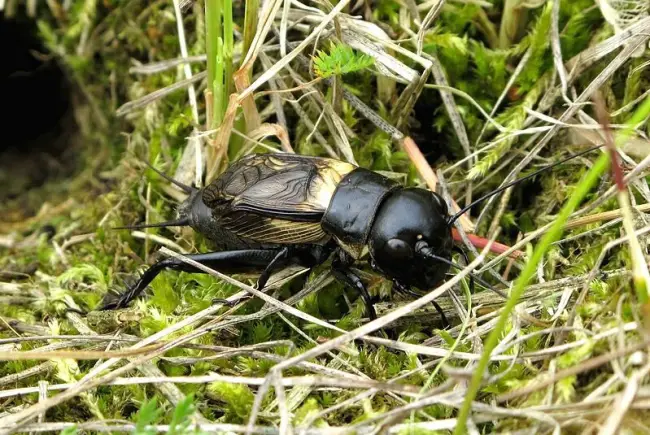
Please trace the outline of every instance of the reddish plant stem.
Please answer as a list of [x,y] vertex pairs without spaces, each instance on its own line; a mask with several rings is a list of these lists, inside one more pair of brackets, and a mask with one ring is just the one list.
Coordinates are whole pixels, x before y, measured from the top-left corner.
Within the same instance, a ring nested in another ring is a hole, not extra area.
[[[489,240],[479,236],[472,234],[467,233],[467,236],[472,245],[476,247],[479,251],[489,244]],[[497,254],[501,254],[505,252],[511,248],[506,245],[499,243],[495,241],[492,244],[490,251]],[[520,258],[525,255],[523,251],[515,250],[509,256],[512,258]],[[456,229],[452,229],[452,236],[454,241],[462,242],[462,239]]]

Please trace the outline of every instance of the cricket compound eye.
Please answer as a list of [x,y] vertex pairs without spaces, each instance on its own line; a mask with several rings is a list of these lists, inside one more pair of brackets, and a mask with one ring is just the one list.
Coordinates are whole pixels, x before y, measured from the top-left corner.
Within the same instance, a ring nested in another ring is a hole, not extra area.
[[387,241],[386,245],[384,249],[387,255],[390,255],[396,258],[403,259],[408,259],[413,258],[414,252],[412,248],[404,240],[394,238]]

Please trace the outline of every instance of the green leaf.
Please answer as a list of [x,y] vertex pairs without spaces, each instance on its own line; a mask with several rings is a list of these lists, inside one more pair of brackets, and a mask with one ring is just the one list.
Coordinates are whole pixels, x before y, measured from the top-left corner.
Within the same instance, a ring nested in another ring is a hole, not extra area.
[[157,399],[155,397],[143,404],[138,413],[138,417],[135,430],[135,435],[152,435],[157,432],[153,429],[147,429],[146,427],[153,424],[160,416],[162,412],[162,408],[158,408]]
[[[294,420],[294,426],[300,426],[304,422],[308,421],[308,419],[319,413],[322,409],[315,398],[308,398],[302,406],[295,411]],[[321,417],[314,422],[314,427],[327,427],[327,424]]]
[[371,66],[374,62],[373,58],[363,54],[356,54],[352,48],[346,45],[330,43],[330,53],[328,54],[319,49],[318,55],[313,58],[315,71],[318,76],[323,78],[327,78],[334,75],[342,75],[360,71]]
[[61,435],[75,435],[77,434],[77,430],[76,426],[72,426],[72,427],[67,428],[62,431],[61,430]]
[[191,417],[195,410],[194,398],[192,394],[188,394],[182,401],[180,401],[175,409],[170,426],[169,435],[183,434],[188,433],[187,429],[192,422]]

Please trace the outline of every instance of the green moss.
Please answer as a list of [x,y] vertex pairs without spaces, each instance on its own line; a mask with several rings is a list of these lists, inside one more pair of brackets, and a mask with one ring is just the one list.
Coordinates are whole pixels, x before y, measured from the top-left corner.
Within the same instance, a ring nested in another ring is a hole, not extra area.
[[227,409],[227,413],[232,413],[234,418],[238,419],[243,422],[245,422],[250,413],[254,398],[253,392],[245,385],[240,385],[223,382],[215,382],[208,385],[207,389],[209,396],[226,404]]
[[[106,292],[121,291],[155,260],[159,244],[110,228],[145,221],[156,222],[173,216],[177,203],[165,193],[166,182],[136,161],[147,161],[171,174],[179,163],[188,137],[195,125],[185,88],[121,118],[114,111],[123,104],[170,85],[184,77],[182,67],[155,74],[130,73],[130,66],[179,57],[179,45],[172,2],[73,1],[64,22],[46,14],[39,18],[39,36],[63,64],[83,97],[77,109],[83,145],[77,156],[81,164],[72,178],[48,183],[4,204],[1,233],[28,242],[0,250],[0,270],[33,271],[15,280],[34,301],[0,307],[0,316],[42,326],[52,333],[79,334],[64,310],[73,304],[83,311],[97,308]],[[451,86],[467,93],[486,111],[491,112],[524,54],[530,49],[530,59],[503,102],[495,110],[495,119],[511,132],[524,128],[529,110],[537,110],[540,101],[557,85],[550,45],[551,1],[529,11],[523,39],[506,49],[496,49],[490,31],[499,28],[504,2],[495,1],[492,8],[461,2],[448,2],[424,35],[423,53],[437,57]],[[187,424],[196,410],[216,422],[246,424],[256,389],[245,385],[218,382],[207,385],[178,384],[186,398],[175,408],[155,385],[103,386],[49,410],[48,421],[128,420],[137,424],[136,434],[148,433],[147,424],[174,424],[173,433],[189,433]],[[155,278],[141,299],[129,308],[143,317],[138,322],[112,323],[106,334],[122,332],[142,337],[151,336],[241,290],[209,275],[167,271]],[[497,146],[479,154],[477,163],[444,173],[453,195],[459,201],[473,178],[473,198],[498,186],[527,150],[520,149],[527,136],[510,136],[489,126],[474,104],[456,95],[454,100],[474,152],[497,140]],[[515,188],[500,222],[502,243],[514,243],[518,236],[553,220],[588,168],[578,163],[559,167]],[[303,334],[299,334],[275,315],[205,334],[190,345],[236,347],[289,339],[295,348],[277,347],[262,350],[285,358],[299,354],[340,333],[287,316]],[[416,169],[404,151],[345,100],[339,112],[345,126],[355,133],[349,140],[359,165],[388,173],[409,186],[421,184]],[[345,45],[320,45],[316,73],[341,76],[344,86],[387,120],[404,85],[400,82],[394,99],[378,102],[376,65]],[[620,321],[638,321],[640,311],[627,278],[612,280],[599,277],[591,283],[582,304],[575,306],[576,324],[593,332],[615,327]],[[403,131],[413,137],[419,133],[418,145],[436,169],[444,169],[465,155],[437,89],[427,89],[418,97],[431,115],[423,126],[416,108]],[[326,354],[311,362],[350,371],[350,366],[376,380],[387,381],[432,361],[429,357],[356,341],[345,351],[335,351],[339,361]],[[543,261],[546,280],[590,273],[606,243],[621,236],[620,225],[602,229],[600,222],[567,231],[567,236],[597,228],[593,234],[552,246]],[[612,34],[592,0],[577,0],[560,4],[560,43],[565,61]],[[358,292],[336,283],[299,301],[295,308],[349,331],[359,326],[368,313]],[[166,376],[223,375],[265,377],[277,362],[249,352],[183,365],[164,359],[154,360]],[[477,400],[490,403],[494,396],[530,385],[548,374],[547,361],[491,363],[489,373],[502,375],[493,383],[482,387]],[[634,70],[648,60],[646,56],[628,61],[603,88],[610,112],[629,104],[648,88],[647,69]],[[391,395],[381,391],[366,400],[332,412],[314,422],[313,427],[351,425],[404,405]],[[415,51],[412,36],[419,30],[400,18],[401,2],[382,0],[373,3],[369,15],[404,48]],[[293,425],[304,423],[317,413],[352,397],[358,390],[344,389],[313,389],[291,410]],[[436,330],[416,317],[410,324],[386,328],[392,340],[420,345],[441,337],[440,348],[450,348],[457,338],[450,331]],[[47,371],[12,384],[12,388],[35,386],[37,381],[75,382],[95,368],[95,360],[62,360]],[[612,370],[604,367],[600,373],[563,378],[554,385],[554,403],[573,403],[590,393]],[[325,151],[288,103],[284,105],[292,147],[301,154],[326,155]],[[205,7],[198,2],[184,17],[189,55],[200,55],[206,52]],[[574,366],[608,349],[605,342],[576,348],[555,356],[556,369]],[[164,237],[194,252],[210,249],[201,235],[179,234],[167,229],[151,229],[146,232]],[[441,385],[450,378],[444,368],[434,373],[435,365],[400,381],[417,387]],[[520,323],[522,335],[547,327],[559,299],[558,294],[540,301],[539,325]],[[574,150],[572,139],[562,131],[539,156],[554,161]],[[370,294],[379,301],[393,300],[392,283],[368,272],[364,277]],[[625,244],[607,254],[602,268],[612,269],[630,266],[630,253]],[[165,353],[164,357],[196,358],[216,355],[218,349],[178,347]],[[577,91],[583,90],[617,53],[613,53],[584,72],[574,83]],[[554,345],[554,335],[544,334],[521,343],[519,352],[533,352]],[[27,370],[41,361],[13,361],[0,363],[0,378]],[[435,419],[456,418],[457,409],[437,403],[422,410]],[[520,420],[480,426],[482,432],[508,428],[525,430],[530,422]],[[504,406],[545,404],[546,389]],[[306,96],[299,101],[314,123],[323,110]],[[204,84],[196,84],[200,128],[205,124]],[[232,315],[256,314],[265,304],[254,298]],[[327,123],[322,119],[317,129],[335,151],[338,147]],[[584,203],[598,199],[610,181],[604,177],[602,185],[586,194]],[[36,394],[15,397],[9,406],[36,404]],[[461,352],[479,352],[473,341],[464,339],[454,350]],[[620,207],[614,198],[589,213],[600,213]],[[274,410],[259,417],[262,424],[280,424]],[[242,30],[244,10],[234,11],[236,36]],[[394,56],[418,72],[423,66],[406,56]],[[566,109],[560,98],[547,114],[556,117]],[[450,357],[445,367],[464,368],[468,361]],[[39,233],[47,223],[57,229],[53,240]],[[284,301],[295,291],[289,284],[275,294]],[[20,342],[20,350],[37,349],[46,342]],[[267,94],[255,98],[259,111],[271,103]],[[400,423],[427,421],[423,415],[415,412]],[[301,376],[311,372],[293,367],[282,375]],[[300,92],[278,94],[283,101],[298,99]],[[291,66],[307,79],[314,79],[299,63]],[[289,40],[299,42],[301,29],[290,29]],[[616,123],[626,122],[633,108],[612,120]],[[323,97],[332,102],[334,91],[323,85]],[[263,403],[263,410],[276,398],[272,388]],[[204,62],[190,64],[194,74],[205,70]],[[311,272],[310,280],[329,268],[329,263]],[[166,339],[196,331],[194,324]],[[2,338],[16,337],[11,329],[1,329]],[[584,338],[572,332],[564,339],[569,342]],[[546,162],[537,159],[526,171],[532,171]],[[64,245],[72,236],[83,236],[80,242]],[[568,318],[568,311],[552,324],[559,326]],[[509,273],[511,278],[522,270],[516,264]],[[514,160],[496,172],[505,157]],[[80,43],[87,25],[90,39]],[[637,203],[646,199],[635,191]],[[263,71],[255,65],[254,78]]]

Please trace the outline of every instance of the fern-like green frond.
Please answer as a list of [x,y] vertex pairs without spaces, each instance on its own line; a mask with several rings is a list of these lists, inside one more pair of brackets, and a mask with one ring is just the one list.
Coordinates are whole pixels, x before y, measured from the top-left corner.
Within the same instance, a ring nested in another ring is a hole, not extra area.
[[334,75],[342,75],[350,73],[357,72],[372,66],[374,62],[373,58],[364,54],[358,54],[349,46],[342,44],[338,44],[330,43],[330,48],[329,53],[319,50],[317,56],[313,57],[315,71],[318,76],[322,78],[327,78]]

